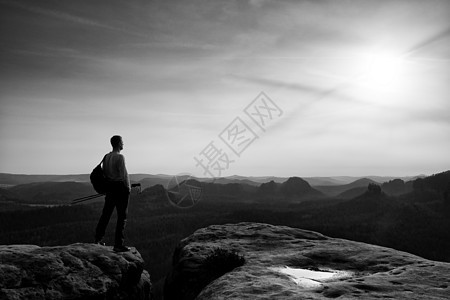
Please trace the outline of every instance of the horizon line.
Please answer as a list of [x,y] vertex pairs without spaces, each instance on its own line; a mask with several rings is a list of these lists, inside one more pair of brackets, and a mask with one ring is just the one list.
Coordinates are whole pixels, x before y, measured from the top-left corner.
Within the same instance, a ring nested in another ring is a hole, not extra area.
[[[215,179],[235,177],[254,178],[267,178],[271,177],[286,178],[296,177],[305,178],[317,178],[340,177],[357,177],[361,178],[368,177],[395,177],[399,178],[404,177],[433,176],[431,175],[437,174],[448,171],[447,169],[443,171],[434,172],[430,174],[423,173],[411,175],[377,175],[373,174],[369,175],[309,175],[302,176],[298,175],[242,175],[236,174],[224,176],[216,177],[212,178],[208,177],[197,176],[191,173],[187,172],[181,172],[176,174],[172,174],[158,173],[156,174],[140,172],[136,173],[130,173],[129,176],[145,175],[154,176],[163,176],[170,177],[177,176],[190,175],[196,178],[203,179]],[[59,174],[53,173],[49,174],[41,173],[20,173],[0,172],[0,175],[30,176],[89,176],[90,173],[69,173]]]

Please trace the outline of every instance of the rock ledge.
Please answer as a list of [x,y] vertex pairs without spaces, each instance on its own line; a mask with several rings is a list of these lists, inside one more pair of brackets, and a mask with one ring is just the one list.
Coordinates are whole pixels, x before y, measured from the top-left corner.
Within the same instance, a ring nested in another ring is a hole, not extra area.
[[144,263],[138,251],[133,248],[131,252],[121,253],[112,252],[112,248],[93,244],[73,244],[68,246],[48,247],[41,247],[33,245],[0,245],[0,299],[150,299],[151,286],[149,274],[143,268]]

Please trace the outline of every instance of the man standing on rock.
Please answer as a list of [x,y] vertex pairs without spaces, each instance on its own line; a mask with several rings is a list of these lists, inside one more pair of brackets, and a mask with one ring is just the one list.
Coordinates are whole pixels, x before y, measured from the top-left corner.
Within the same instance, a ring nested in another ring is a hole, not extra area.
[[124,143],[121,136],[116,135],[111,138],[112,151],[105,156],[103,163],[103,172],[108,181],[108,187],[106,193],[105,202],[102,213],[96,228],[95,243],[105,245],[102,241],[110,218],[115,208],[117,212],[117,222],[115,232],[115,238],[114,251],[119,252],[125,252],[130,250],[130,248],[124,245],[124,231],[127,219],[127,209],[131,187],[129,178],[125,163],[125,158],[120,152],[123,148]]

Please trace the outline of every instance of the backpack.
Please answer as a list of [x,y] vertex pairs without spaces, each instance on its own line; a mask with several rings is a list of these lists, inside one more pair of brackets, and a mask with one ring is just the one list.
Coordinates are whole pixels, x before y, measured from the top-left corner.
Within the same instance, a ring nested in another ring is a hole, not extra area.
[[90,175],[90,180],[93,187],[97,193],[101,194],[105,194],[107,190],[107,188],[108,182],[106,177],[104,174],[101,166],[105,159],[106,155],[105,156],[102,160],[93,170]]

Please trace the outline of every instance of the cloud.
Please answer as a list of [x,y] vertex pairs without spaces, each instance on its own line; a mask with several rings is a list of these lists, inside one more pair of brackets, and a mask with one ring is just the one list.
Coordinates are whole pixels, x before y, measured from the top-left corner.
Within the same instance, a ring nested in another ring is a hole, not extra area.
[[399,123],[403,123],[406,121],[413,122],[418,124],[423,123],[435,124],[441,126],[441,130],[445,129],[450,132],[450,112],[449,108],[436,109],[428,108],[419,110],[410,108],[411,109],[404,109],[403,114],[403,118],[399,119]]
[[[337,150],[327,162],[359,170],[351,156],[367,148],[384,154],[391,131],[398,130],[393,137],[418,136],[404,147],[398,143],[399,154],[421,146],[424,134],[430,137],[429,148],[448,150],[448,142],[442,144],[449,129],[447,71],[444,64],[426,65],[422,62],[410,65],[411,83],[397,93],[388,93],[349,82],[357,70],[357,56],[377,45],[433,54],[438,51],[442,58],[449,33],[445,10],[426,3],[395,0],[398,5],[370,1],[264,0],[192,0],[158,0],[154,1],[90,0],[0,0],[3,40],[0,59],[2,98],[0,134],[8,150],[0,156],[14,163],[20,150],[42,132],[46,136],[41,147],[59,172],[78,172],[81,163],[77,161],[69,169],[61,166],[60,153],[71,150],[58,135],[75,136],[90,146],[83,150],[87,159],[98,141],[94,138],[116,130],[127,136],[135,135],[135,147],[154,156],[162,151],[173,155],[172,165],[184,166],[184,160],[175,157],[186,155],[191,159],[198,150],[191,140],[200,145],[218,133],[225,117],[234,113],[242,98],[264,89],[283,109],[284,115],[267,130],[267,143],[286,152],[286,159],[294,162],[306,156],[308,161],[322,163],[323,156]],[[41,166],[22,161],[25,171],[40,172],[48,166],[43,158]],[[287,163],[275,166],[280,170],[298,169],[300,164]],[[259,148],[257,157],[270,156],[272,148]],[[410,129],[409,125],[425,128],[422,134]],[[188,147],[179,151],[174,145],[181,141]],[[160,140],[158,151],[151,150],[155,140]],[[267,165],[262,172],[273,172],[273,166]],[[88,130],[94,127],[99,129],[91,137]],[[279,137],[280,144],[268,140]],[[241,171],[248,173],[256,165]],[[349,148],[352,155],[344,155]]]
[[251,6],[258,7],[258,8],[261,7],[270,1],[272,0],[249,0],[249,3]]
[[39,6],[21,3],[16,1],[0,1],[0,4],[2,4],[21,9],[34,13],[49,17],[55,18],[61,20],[79,24],[81,25],[95,27],[124,33],[135,36],[143,37],[147,37],[147,36],[134,31],[126,30],[126,29],[113,26],[100,22],[83,17],[61,11],[55,9],[51,9],[45,8]]
[[258,77],[247,77],[241,76],[233,75],[230,77],[240,80],[244,81],[258,84],[266,86],[270,86],[278,88],[282,88],[291,89],[305,93],[317,95],[316,101],[331,96],[347,101],[356,101],[356,100],[340,92],[340,91],[347,86],[344,84],[340,84],[333,87],[320,87],[312,85],[304,84],[296,82],[290,82],[278,80],[264,78]]
[[418,43],[409,49],[404,55],[407,56],[419,51],[420,51],[425,48],[446,38],[448,38],[449,35],[450,37],[450,28],[448,28],[444,30],[437,33],[438,34],[433,35],[426,39]]

